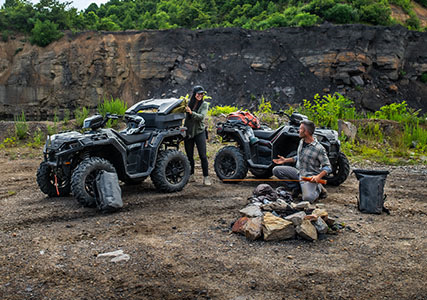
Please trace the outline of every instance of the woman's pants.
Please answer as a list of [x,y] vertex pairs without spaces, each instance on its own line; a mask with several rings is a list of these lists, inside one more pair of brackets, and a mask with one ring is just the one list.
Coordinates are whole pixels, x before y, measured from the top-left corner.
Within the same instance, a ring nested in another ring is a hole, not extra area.
[[190,162],[191,168],[191,174],[194,174],[194,144],[196,144],[199,156],[201,160],[201,163],[203,172],[203,176],[207,177],[209,172],[208,169],[208,162],[206,152],[206,137],[205,132],[203,132],[191,138],[185,139],[184,141],[184,145],[187,156]]

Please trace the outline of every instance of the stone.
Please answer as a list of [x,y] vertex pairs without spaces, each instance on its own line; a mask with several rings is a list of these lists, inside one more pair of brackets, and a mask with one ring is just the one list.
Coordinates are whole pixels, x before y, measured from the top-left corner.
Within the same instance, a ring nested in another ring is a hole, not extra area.
[[289,204],[282,200],[283,201],[279,201],[268,203],[270,204],[265,204],[261,206],[262,210],[267,211],[275,211],[279,213],[282,213],[289,212],[293,211],[292,207]]
[[338,120],[338,132],[339,136],[343,135],[347,137],[350,141],[354,141],[354,140],[356,137],[357,131],[357,127],[353,124],[351,122],[340,120]]
[[388,91],[392,93],[396,93],[398,92],[398,88],[397,85],[393,84],[392,84],[388,86],[387,89]]
[[310,202],[308,201],[302,201],[298,203],[295,206],[296,209],[300,210],[304,210],[310,206]]
[[360,77],[362,76],[352,76],[350,79],[354,86],[364,86],[364,82],[362,78]]
[[317,215],[309,214],[311,215],[307,215],[303,218],[305,219],[303,220],[314,221],[318,219],[318,216]]
[[315,221],[311,223],[313,224],[313,225],[316,229],[319,234],[323,234],[327,233],[329,228],[325,221],[320,217]]
[[292,222],[294,226],[296,226],[301,225],[306,215],[306,213],[302,211],[300,212],[298,212],[285,217],[284,219]]
[[311,222],[307,220],[303,220],[302,224],[296,227],[296,229],[295,229],[298,235],[307,240],[312,241],[317,240],[318,237],[316,228],[313,226]]
[[263,214],[259,206],[253,205],[249,205],[239,211],[242,215],[249,217],[258,217],[263,216]]
[[255,218],[249,218],[243,228],[245,237],[249,240],[255,240],[261,237],[262,235],[262,217],[257,217]]
[[244,233],[244,227],[247,222],[249,219],[248,217],[244,216],[235,221],[235,222],[232,227],[232,232],[237,233],[245,234]]
[[322,218],[323,219],[327,219],[328,217],[328,212],[326,210],[317,208],[318,209],[315,209],[312,213],[312,214]]
[[337,73],[334,77],[334,79],[337,84],[341,84],[350,85],[350,78],[349,74],[345,72],[340,72],[342,73]]
[[292,222],[283,219],[275,216],[271,213],[267,212],[263,218],[262,224],[264,240],[268,241],[279,240],[289,239],[295,237],[295,229]]
[[330,228],[331,227],[335,224],[336,220],[335,219],[328,216],[328,218],[323,220],[327,223],[327,224]]

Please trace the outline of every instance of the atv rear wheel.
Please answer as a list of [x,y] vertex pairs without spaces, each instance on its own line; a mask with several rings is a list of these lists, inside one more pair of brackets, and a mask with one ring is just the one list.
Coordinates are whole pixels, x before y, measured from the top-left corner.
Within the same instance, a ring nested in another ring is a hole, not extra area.
[[221,149],[220,149],[215,158],[214,167],[216,174],[221,180],[228,179],[242,179],[246,177],[248,171],[248,167],[243,155],[241,151],[238,147],[232,146],[227,146]]
[[150,176],[153,183],[158,190],[165,192],[172,192],[181,191],[187,183],[189,179],[190,175],[190,164],[187,157],[181,151],[175,150],[167,150],[159,152],[156,163],[155,167]]
[[270,178],[273,174],[271,169],[255,169],[251,168],[250,171],[256,178],[262,179],[266,179]]
[[108,160],[98,157],[91,157],[86,159],[85,159],[77,166],[72,175],[71,184],[71,189],[74,196],[78,201],[81,205],[88,207],[96,207],[95,193],[95,189],[96,187],[95,183],[96,177],[101,170],[104,170],[108,172],[112,172],[117,173],[114,167]]
[[[52,169],[46,162],[42,162],[39,167],[37,171],[37,182],[41,191],[50,197],[54,197],[65,196],[69,195],[70,191],[70,182],[69,178],[62,178],[65,176],[61,176],[55,174]],[[55,182],[55,175],[56,175],[56,185]]]
[[339,186],[341,184],[346,180],[348,176],[350,171],[350,167],[349,162],[346,156],[341,152],[339,152],[336,166],[331,173],[325,177],[323,178],[327,180],[327,184],[335,186]]

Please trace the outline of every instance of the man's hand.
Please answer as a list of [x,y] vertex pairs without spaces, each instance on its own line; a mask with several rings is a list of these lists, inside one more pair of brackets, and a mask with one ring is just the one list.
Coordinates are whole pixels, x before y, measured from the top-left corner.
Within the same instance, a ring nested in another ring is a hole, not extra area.
[[323,171],[317,175],[311,177],[310,183],[311,182],[316,183],[320,183],[319,182],[323,177],[324,176],[327,174],[326,171]]
[[190,106],[186,106],[185,109],[186,112],[190,114],[192,114],[192,110],[188,107]]
[[291,162],[294,160],[291,158],[286,158],[280,155],[279,154],[277,159],[273,159],[273,162],[276,164],[282,164]]

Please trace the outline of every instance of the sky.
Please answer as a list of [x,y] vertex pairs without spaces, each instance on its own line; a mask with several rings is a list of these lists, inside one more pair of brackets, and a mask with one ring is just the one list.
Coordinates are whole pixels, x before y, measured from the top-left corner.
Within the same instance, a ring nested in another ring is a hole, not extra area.
[[[70,1],[62,0],[58,0],[61,2],[72,2],[72,4],[67,8],[74,7],[78,9],[76,10],[82,10],[87,8],[91,3],[95,3],[99,6],[100,4],[108,2],[108,0],[88,0],[90,1],[84,0],[73,0],[75,1],[69,0]],[[0,7],[4,5],[5,0],[0,0]],[[28,0],[33,3],[35,3],[33,4],[40,2],[37,0]]]

